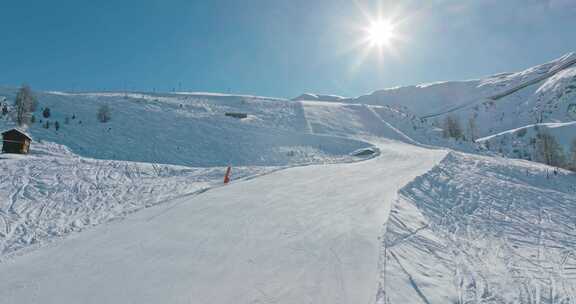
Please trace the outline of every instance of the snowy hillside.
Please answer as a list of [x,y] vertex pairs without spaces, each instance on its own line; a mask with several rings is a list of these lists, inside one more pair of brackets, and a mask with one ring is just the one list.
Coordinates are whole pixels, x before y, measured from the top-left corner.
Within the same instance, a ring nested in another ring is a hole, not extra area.
[[[472,144],[472,139],[489,138],[489,150],[511,157],[519,157],[529,159],[536,159],[530,151],[519,149],[528,145],[511,139],[497,139],[502,135],[515,133],[515,130],[527,130],[538,124],[545,126],[576,121],[576,53],[570,53],[553,61],[515,73],[504,73],[476,80],[442,82],[381,90],[368,95],[342,100],[348,103],[386,106],[393,107],[403,113],[410,121],[399,121],[397,126],[407,133],[411,133],[411,137],[423,143],[454,148],[470,152],[478,152],[482,147]],[[458,143],[440,138],[446,117],[452,117],[459,125],[466,142]],[[554,127],[551,133],[561,145],[567,157],[570,146],[576,135],[570,127],[564,128]],[[301,98],[308,96],[317,101],[322,100],[321,95],[305,94]]]
[[[395,107],[306,101],[300,103],[304,133],[316,136],[370,144],[381,150],[372,160],[342,164],[314,165],[277,171],[270,167],[236,168],[238,176],[264,175],[220,187],[223,168],[197,168],[89,159],[77,156],[58,145],[38,143],[32,156],[3,158],[4,179],[12,181],[4,195],[18,215],[8,219],[14,229],[5,244],[5,252],[24,253],[20,248],[40,247],[0,264],[0,298],[9,302],[34,303],[40,298],[47,303],[163,302],[178,303],[200,302],[363,303],[497,303],[570,301],[576,287],[575,262],[570,253],[576,210],[575,174],[530,162],[457,153],[423,147],[410,136],[427,133],[414,127],[420,120]],[[46,247],[44,241],[75,231],[113,219],[124,218],[73,235]],[[13,178],[20,167],[26,168],[22,178]],[[74,292],[63,292],[59,286],[66,286]]]
[[[208,166],[281,165],[339,161],[345,160],[350,152],[369,145],[352,139],[318,136],[307,132],[302,106],[298,103],[275,99],[247,96],[192,94],[89,93],[77,94],[54,92],[36,92],[40,109],[35,113],[36,121],[27,131],[37,140],[55,142],[69,147],[76,154],[94,158],[157,163],[203,167]],[[99,122],[95,116],[100,105],[108,105],[111,109],[112,120],[106,123]],[[238,119],[224,116],[228,112],[249,114],[247,119]],[[13,101],[17,90],[3,90],[0,94]],[[6,116],[0,123],[0,129],[6,129],[12,125]],[[41,111],[46,107],[51,108],[50,118],[42,118]],[[59,122],[60,129],[56,131],[53,124]],[[51,123],[50,128],[44,129],[47,121]]]
[[[208,189],[221,185],[226,165],[232,165],[233,181],[291,166],[361,161],[372,156],[357,157],[350,155],[359,149],[370,147],[382,137],[410,142],[405,135],[379,118],[374,111],[363,105],[304,103],[260,97],[199,93],[157,94],[131,93],[88,93],[36,92],[39,102],[38,109],[35,113],[36,121],[27,129],[34,139],[30,155],[26,157],[4,155],[0,160],[0,178],[3,182],[0,188],[0,258],[56,238],[119,218],[134,211],[179,197],[188,197],[203,189]],[[95,118],[98,107],[105,104],[111,107],[112,120],[103,124]],[[14,126],[10,115],[6,115],[0,121],[2,131]],[[238,119],[224,116],[226,112],[247,113],[247,119]],[[16,90],[3,90],[10,106]],[[41,114],[46,107],[52,112],[47,119]],[[57,131],[54,126],[56,120],[61,124]],[[45,129],[47,120],[52,124]]]
[[[570,158],[576,138],[576,121],[562,123],[543,123],[530,125],[520,128],[510,130],[493,135],[478,139],[477,142],[481,143],[487,147],[504,155],[510,156],[515,158],[539,161],[537,147],[538,136],[541,134],[548,134],[556,138],[565,158]],[[564,162],[570,162],[570,159],[565,159]]]
[[[285,303],[320,302],[365,302],[375,298],[379,236],[391,203],[400,187],[430,168],[442,158],[446,151],[433,151],[391,141],[387,138],[409,140],[364,105],[301,103],[267,100],[250,107],[250,114],[258,117],[243,121],[231,120],[234,127],[245,123],[264,132],[273,127],[286,133],[274,140],[284,143],[288,133],[299,139],[313,136],[316,142],[299,142],[307,149],[332,151],[334,158],[318,157],[315,161],[334,163],[330,165],[315,165],[289,169],[246,180],[237,178],[274,171],[278,168],[253,166],[266,162],[273,164],[267,150],[251,152],[265,155],[261,159],[252,155],[243,161],[256,161],[248,168],[235,168],[234,183],[221,188],[222,168],[193,168],[110,160],[95,160],[74,154],[48,140],[71,144],[84,134],[107,130],[108,123],[86,122],[83,114],[96,112],[95,106],[82,112],[77,109],[72,95],[50,93],[53,116],[63,98],[85,129],[65,134],[66,124],[59,131],[33,126],[30,130],[35,140],[31,156],[2,158],[4,180],[11,182],[1,192],[7,204],[1,208],[7,215],[4,253],[22,254],[1,264],[0,299],[25,303],[41,298],[47,303],[80,301],[97,303],[138,299],[139,303],[207,301],[226,303],[233,301],[266,301],[282,298]],[[333,164],[367,159],[349,156],[350,149],[375,145],[379,149],[378,157],[367,161]],[[119,217],[126,219],[98,226],[46,246],[46,241]],[[196,109],[191,113],[203,120],[201,114],[212,116],[214,125],[226,122],[220,112],[210,114]],[[116,107],[126,111],[126,119],[140,109],[124,106],[125,98],[118,94]],[[138,142],[133,142],[127,157],[136,158],[143,155]],[[91,105],[90,99],[99,99],[100,94],[84,94],[79,102]],[[237,130],[226,126],[227,140],[234,141]],[[75,293],[62,292],[53,288],[65,284]],[[64,266],[57,261],[66,261],[70,276],[58,271]],[[97,147],[94,153],[104,153],[118,148]],[[38,249],[28,252],[21,250],[31,245]],[[236,142],[242,150],[251,144]],[[150,205],[154,206],[133,214],[129,213]],[[287,166],[300,165],[304,162],[293,161]],[[193,161],[202,162],[200,157],[191,155]],[[30,272],[38,272],[30,282]],[[229,105],[217,97],[224,108]],[[176,127],[182,122],[171,120]],[[151,115],[141,110],[138,115]],[[332,148],[330,141],[339,143]],[[121,283],[115,279],[125,276]],[[14,283],[25,288],[14,288]]]
[[[56,144],[35,144],[33,155],[25,156],[3,154],[0,158],[0,259],[18,251],[67,234],[123,217],[132,212],[177,198],[194,195],[206,189],[220,185],[225,167],[195,168],[147,163],[97,160],[80,157],[73,154],[64,147]],[[233,174],[234,180],[265,173],[274,169],[269,167],[235,167]]]
[[[506,73],[479,80],[448,82],[384,90],[350,100],[330,95],[305,94],[294,100],[209,93],[140,93],[96,92],[90,93],[36,92],[39,103],[34,122],[27,129],[34,139],[30,155],[0,155],[0,303],[377,303],[576,303],[576,259],[573,255],[576,217],[576,174],[530,161],[493,157],[494,152],[519,158],[535,159],[534,141],[544,132],[554,136],[566,154],[576,132],[576,55],[570,54],[554,61],[519,73]],[[0,117],[0,131],[13,127],[15,89],[1,88],[0,101],[9,104],[10,114]],[[463,137],[446,138],[446,117],[454,117],[461,122]],[[111,121],[99,122],[95,114],[103,105],[111,107]],[[224,186],[222,179],[227,165],[232,165],[232,183]],[[476,155],[452,151],[448,148],[484,154]]]
[[292,99],[292,100],[297,101],[303,100],[312,101],[327,101],[338,102],[343,101],[347,98],[340,96],[335,95],[317,94],[305,93],[301,95]]
[[[567,95],[574,93],[576,54],[571,53],[545,64],[527,69],[517,73],[504,73],[477,80],[440,82],[413,86],[394,88],[376,91],[371,94],[346,100],[347,102],[377,105],[395,105],[404,106],[419,116],[424,117],[434,116],[449,112],[466,113],[471,111],[480,112],[490,111],[491,113],[505,111],[519,111],[527,115],[534,111],[541,112],[545,111],[544,106],[549,104],[550,109],[559,110],[558,117],[553,118],[567,117],[560,114],[566,114],[566,104],[562,109],[558,109],[554,106],[566,101]],[[543,113],[544,116],[552,118],[552,113]],[[527,117],[522,117],[530,122],[535,122]],[[516,122],[507,119],[508,123],[515,124]]]
[[[464,120],[474,119],[478,128],[478,135],[482,137],[536,123],[546,123],[567,122],[576,120],[576,66],[572,65],[567,68],[560,70],[555,74],[531,85],[533,79],[540,79],[550,74],[550,65],[553,70],[567,61],[572,62],[576,61],[576,55],[571,54],[549,64],[530,69],[520,73],[512,74],[502,78],[490,78],[482,81],[481,87],[490,87],[501,86],[504,94],[496,95],[456,111],[452,113]],[[523,83],[531,84],[522,88]],[[509,91],[511,95],[503,95]]]

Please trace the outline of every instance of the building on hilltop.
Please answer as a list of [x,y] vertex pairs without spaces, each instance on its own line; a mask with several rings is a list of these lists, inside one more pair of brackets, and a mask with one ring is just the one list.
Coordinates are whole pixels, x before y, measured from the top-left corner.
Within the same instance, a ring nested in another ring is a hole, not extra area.
[[28,154],[30,148],[30,144],[33,139],[27,134],[25,132],[18,129],[12,129],[2,133],[2,139],[3,143],[2,148],[2,153],[27,154]]

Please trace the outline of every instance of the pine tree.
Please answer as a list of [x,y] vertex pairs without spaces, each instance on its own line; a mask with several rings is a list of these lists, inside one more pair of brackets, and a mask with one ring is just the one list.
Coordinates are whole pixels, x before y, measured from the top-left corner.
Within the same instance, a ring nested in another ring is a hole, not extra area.
[[473,142],[478,138],[478,129],[476,123],[476,121],[474,117],[470,117],[468,121],[468,135],[469,139]]
[[111,110],[109,106],[107,105],[102,105],[98,110],[97,114],[97,118],[99,122],[105,123],[111,120]]
[[570,169],[574,171],[576,171],[576,138],[572,141],[570,149]]
[[450,115],[445,118],[444,122],[443,131],[443,135],[445,138],[449,138],[460,139],[464,138],[464,134],[462,130],[462,128],[459,121],[456,117]]
[[557,142],[555,137],[548,133],[544,131],[540,131],[537,135],[536,140],[536,154],[537,160],[551,166],[562,167],[565,165],[565,157],[561,146]]
[[44,118],[49,118],[51,115],[50,108],[46,107],[43,111],[42,114]]

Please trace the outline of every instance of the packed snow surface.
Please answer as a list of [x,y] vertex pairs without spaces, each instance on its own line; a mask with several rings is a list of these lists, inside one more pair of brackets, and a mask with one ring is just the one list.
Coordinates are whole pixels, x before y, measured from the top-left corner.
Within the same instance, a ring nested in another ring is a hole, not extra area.
[[377,287],[379,240],[386,217],[400,187],[438,162],[446,153],[440,150],[432,151],[400,143],[383,142],[378,145],[382,152],[380,157],[360,163],[293,168],[211,190],[199,196],[180,198],[134,214],[124,219],[71,237],[54,246],[35,251],[1,267],[0,298],[9,303],[155,303],[369,303],[375,301]]
[[[120,218],[137,210],[184,196],[191,196],[205,189],[221,183],[225,167],[197,168],[147,163],[88,159],[74,155],[62,146],[47,143],[35,145],[33,154],[26,156],[3,154],[0,158],[0,225],[0,260],[22,249],[39,245],[43,242],[66,235],[72,232]],[[233,179],[239,179],[272,171],[273,167],[234,167]]]

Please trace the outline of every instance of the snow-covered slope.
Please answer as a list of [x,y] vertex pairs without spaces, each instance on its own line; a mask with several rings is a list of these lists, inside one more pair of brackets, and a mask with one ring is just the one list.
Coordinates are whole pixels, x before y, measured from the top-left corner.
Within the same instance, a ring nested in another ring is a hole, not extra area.
[[[94,226],[148,206],[155,205],[176,197],[188,196],[200,190],[221,184],[226,165],[231,165],[234,180],[267,172],[288,166],[358,161],[367,157],[352,157],[351,152],[373,145],[352,134],[321,133],[311,130],[302,103],[262,97],[198,93],[161,94],[119,93],[90,93],[74,94],[58,92],[36,92],[39,102],[35,123],[28,128],[34,139],[30,156],[17,156],[3,155],[0,160],[0,258],[82,229],[86,226]],[[108,104],[112,110],[112,120],[106,123],[98,122],[96,118],[98,106]],[[8,115],[0,119],[1,131],[14,126]],[[248,118],[241,120],[224,116],[226,112],[248,113]],[[3,89],[9,103],[16,90]],[[42,117],[42,108],[50,108],[51,114],[49,118]],[[345,105],[334,114],[343,117]],[[48,120],[52,123],[49,129],[43,128]],[[60,123],[59,131],[53,127],[56,121]],[[370,135],[371,130],[356,130]],[[361,117],[346,116],[359,121]],[[319,126],[327,123],[320,121]]]
[[[501,135],[514,133],[514,130],[529,129],[536,124],[550,125],[560,123],[569,124],[576,120],[576,53],[570,53],[553,61],[515,73],[503,73],[477,80],[441,82],[380,90],[368,95],[342,100],[348,103],[372,105],[375,110],[384,109],[385,120],[404,133],[421,143],[443,146],[469,151],[479,151],[480,147],[471,143],[472,139],[483,138],[492,138],[489,147],[492,151],[501,152],[510,157],[521,155],[528,155],[529,151],[515,151],[518,147],[509,148],[508,139],[496,140]],[[468,143],[460,143],[442,138],[443,123],[447,116],[451,116],[459,123]],[[556,128],[551,132],[567,152],[571,143],[576,137],[570,127]],[[405,116],[406,120],[397,120],[389,116],[395,113]],[[314,94],[300,96],[303,100],[308,96],[317,101],[322,99]]]
[[[487,108],[497,104],[501,106],[497,109],[492,109],[491,113],[500,110],[545,111],[537,106],[542,102],[555,104],[560,102],[559,98],[574,91],[574,79],[576,68],[576,53],[570,53],[550,62],[515,73],[504,73],[477,80],[440,82],[413,86],[394,88],[376,91],[371,94],[347,100],[348,102],[378,105],[395,105],[404,106],[421,117],[435,116],[472,107],[480,107],[476,111],[480,111],[482,105]],[[522,103],[524,109],[515,109]],[[566,108],[563,108],[564,112],[559,114],[565,114]],[[519,104],[518,99],[522,99]]]
[[[226,165],[232,165],[234,179],[272,171],[284,166],[357,161],[366,158],[349,155],[358,149],[372,146],[371,141],[386,138],[411,142],[402,133],[385,122],[368,107],[357,105],[296,102],[262,97],[198,93],[161,94],[121,93],[90,93],[36,92],[39,102],[35,122],[28,129],[34,139],[30,156],[22,157],[4,155],[0,161],[0,178],[3,182],[0,188],[0,256],[6,256],[26,248],[38,246],[55,238],[118,218],[139,209],[221,184]],[[97,122],[96,115],[98,106],[108,104],[112,110],[112,120],[106,123]],[[240,120],[224,116],[226,112],[249,113],[248,119]],[[14,126],[8,115],[0,119],[2,130]],[[16,90],[3,89],[10,104]],[[41,114],[43,108],[50,108],[51,116],[45,119]],[[48,120],[52,123],[49,129],[43,128]],[[54,121],[61,123],[58,131],[54,127]],[[171,166],[166,164],[184,165],[188,167]]]
[[0,299],[7,302],[34,303],[40,299],[45,303],[258,303],[375,303],[377,293],[379,237],[390,207],[400,187],[438,162],[445,155],[444,151],[432,151],[400,143],[381,142],[382,156],[365,162],[293,168],[211,190],[194,198],[185,197],[136,213],[124,220],[112,223],[69,238],[52,247],[36,251],[0,266]]
[[[408,128],[419,120],[394,107],[318,102],[302,102],[303,132],[319,136],[373,143],[380,151],[379,157],[363,162],[307,166],[268,173],[275,168],[247,167],[235,171],[242,176],[264,173],[269,174],[219,187],[223,167],[199,169],[115,161],[92,160],[72,155],[68,158],[58,145],[41,144],[30,158],[10,158],[3,165],[14,173],[20,166],[29,167],[24,179],[15,179],[9,191],[15,197],[36,227],[22,226],[27,232],[9,248],[16,249],[29,240],[43,241],[44,232],[61,231],[47,228],[55,221],[78,218],[78,228],[73,220],[69,229],[78,230],[104,208],[111,217],[101,216],[102,220],[124,216],[123,220],[101,225],[0,264],[0,298],[9,302],[34,303],[40,298],[45,303],[161,302],[180,303],[280,302],[285,303],[431,303],[504,302],[569,301],[576,284],[572,269],[576,266],[570,252],[576,202],[575,175],[561,170],[556,175],[551,168],[531,162],[470,155],[452,152],[430,171],[446,155],[446,151],[415,146],[411,136],[420,131]],[[70,195],[71,204],[55,205],[53,213],[40,212],[25,201],[37,196],[54,201],[69,200],[56,195]],[[80,206],[84,196],[94,196],[86,208],[72,209]],[[55,192],[47,191],[48,185],[62,184]],[[128,214],[146,205],[155,205],[136,213]],[[61,168],[60,173],[49,173],[55,168]],[[63,176],[72,176],[69,182],[63,181]],[[118,184],[111,195],[111,184]]]
[[[72,146],[97,132],[107,132],[148,123],[153,115],[165,115],[162,120],[176,137],[165,141],[179,140],[180,117],[169,113],[179,111],[182,96],[167,96],[165,100],[134,101],[120,94],[81,94],[50,93],[40,95],[41,105],[51,107],[55,120],[74,113],[84,129],[63,124],[59,131],[33,126],[30,130],[35,139],[31,156],[2,158],[4,186],[1,193],[5,205],[0,208],[5,216],[4,253],[23,254],[1,264],[0,300],[34,303],[40,297],[46,303],[137,301],[141,303],[206,301],[219,303],[279,300],[286,303],[319,302],[367,302],[375,299],[377,289],[379,236],[388,211],[400,187],[438,162],[446,152],[439,150],[432,151],[388,140],[384,138],[406,139],[368,107],[360,105],[288,102],[273,100],[256,101],[243,110],[256,117],[228,123],[222,112],[233,110],[238,113],[242,102],[232,97],[206,97],[209,109],[218,106],[225,108],[213,113],[194,108],[188,112],[193,127],[204,123],[227,133],[225,139],[244,149],[253,142],[238,142],[243,123],[260,132],[279,130],[277,142],[285,143],[288,137],[296,137],[305,149],[334,152],[335,158],[319,157],[313,161],[326,162],[360,160],[347,155],[351,148],[377,145],[379,157],[368,161],[294,168],[243,181],[237,178],[271,171],[276,168],[262,167],[233,168],[235,183],[220,188],[223,168],[193,168],[122,161],[96,160],[77,155],[49,140]],[[95,146],[94,151],[76,149],[80,155],[115,158],[125,148],[126,158],[146,157],[141,141],[123,147]],[[86,122],[100,104],[108,101],[113,108],[113,123]],[[117,142],[135,133],[162,142],[163,129],[146,128],[142,130],[118,130]],[[271,152],[250,150],[254,155],[241,159],[252,164],[277,164],[268,158]],[[120,217],[125,219],[94,227],[47,246],[45,241]],[[200,156],[183,154],[195,161],[209,166]],[[73,292],[64,292],[56,287],[64,284]],[[37,245],[37,250],[23,252],[31,245]],[[300,165],[303,161],[291,161],[286,165]],[[306,136],[314,138],[314,142],[301,141]],[[178,161],[183,163],[188,159],[180,155]],[[212,134],[198,134],[203,140]],[[144,206],[151,207],[133,214]],[[191,108],[200,103],[194,100]]]
[[[40,107],[35,115],[36,121],[28,130],[35,139],[59,143],[67,146],[76,154],[94,158],[159,163],[203,167],[208,166],[281,165],[339,161],[346,160],[348,153],[369,144],[351,139],[308,134],[301,104],[288,101],[261,97],[188,93],[173,94],[117,93],[91,93],[75,94],[55,92],[36,92]],[[97,122],[96,114],[100,105],[110,105],[112,120],[106,123]],[[247,119],[238,119],[224,116],[228,112],[249,114]],[[0,94],[13,101],[16,90],[3,90]],[[48,118],[41,117],[41,109],[49,107],[52,115]],[[6,118],[0,121],[0,130],[12,126]],[[57,132],[54,128],[54,121],[59,121],[60,128]],[[46,121],[52,122],[49,129],[44,128]]]
[[394,303],[413,303],[415,299],[427,303],[573,303],[576,287],[576,259],[573,254],[576,217],[576,175],[564,170],[553,173],[553,168],[531,162],[471,155],[453,152],[435,168],[403,188],[389,219],[383,247],[383,276],[381,294],[385,295]]
[[[516,158],[539,161],[537,149],[536,145],[537,139],[540,134],[548,134],[556,138],[565,158],[569,158],[572,146],[576,139],[576,121],[562,123],[543,123],[530,125],[520,128],[510,130],[482,138],[478,139],[477,142],[481,143],[487,147],[502,154]],[[569,159],[564,160],[569,162]]]
[[[0,158],[0,259],[22,249],[29,248],[82,229],[120,218],[132,212],[180,197],[191,196],[205,189],[221,184],[225,168],[218,167],[204,168],[193,168],[158,164],[99,160],[85,158],[74,155],[64,147],[53,143],[35,144],[34,153],[25,157],[17,155],[3,154]],[[235,167],[233,173],[234,179],[270,172],[274,168],[266,167]]]
[[[550,73],[548,67],[551,65],[555,68],[565,61],[561,59],[551,64],[541,66],[508,76],[502,80],[496,79],[488,79],[483,81],[481,85],[491,87],[503,83],[511,82],[510,78],[515,80],[521,78],[520,84],[524,82],[532,83],[530,79],[543,80],[517,90],[513,86],[511,95],[499,96],[483,100],[453,113],[464,120],[474,119],[478,128],[479,136],[486,136],[512,129],[536,123],[551,122],[567,122],[576,120],[576,66],[574,65],[559,71],[548,78],[542,78]],[[576,55],[571,55],[566,60],[576,60]],[[503,87],[508,88],[516,83]]]
[[340,96],[335,95],[319,94],[305,93],[301,95],[292,99],[292,100],[297,101],[303,100],[306,101],[320,101],[339,102],[344,100],[347,98]]
[[316,134],[336,135],[343,137],[350,137],[363,139],[370,141],[380,138],[392,139],[410,143],[414,143],[411,138],[402,133],[401,131],[382,119],[378,113],[371,107],[359,104],[353,105],[338,103],[304,101],[302,102],[309,127],[312,132]]

